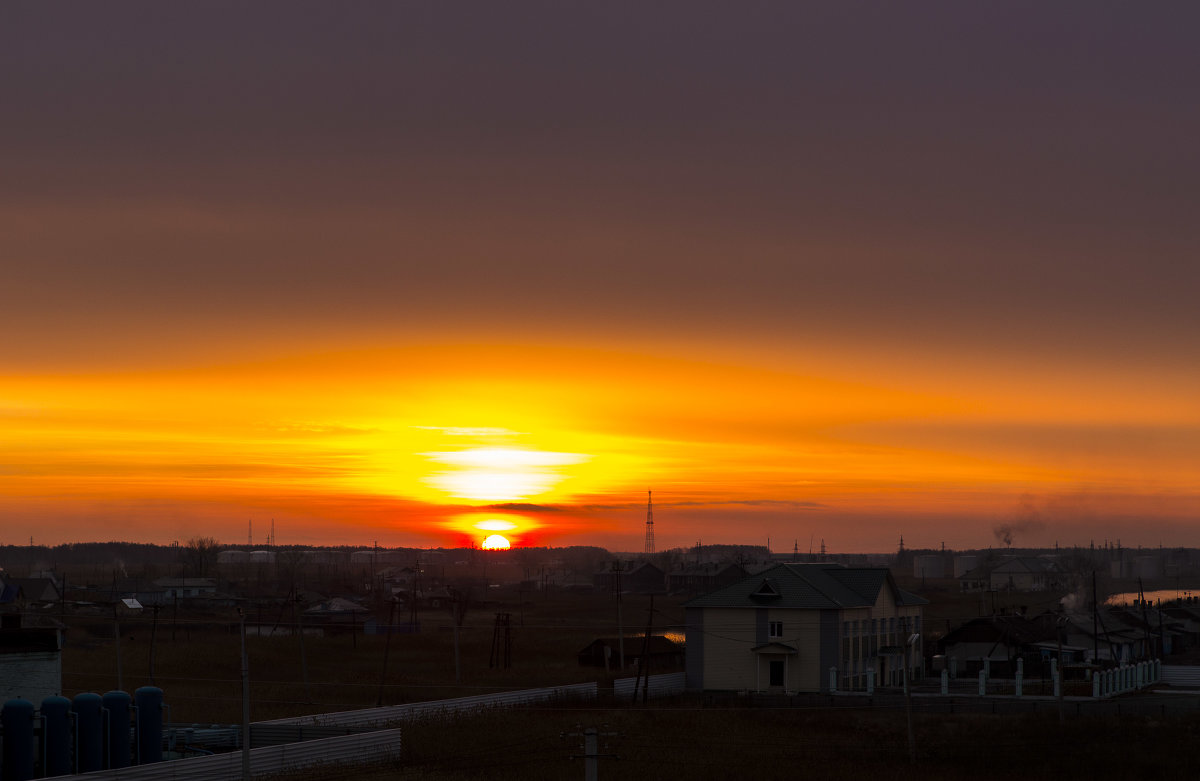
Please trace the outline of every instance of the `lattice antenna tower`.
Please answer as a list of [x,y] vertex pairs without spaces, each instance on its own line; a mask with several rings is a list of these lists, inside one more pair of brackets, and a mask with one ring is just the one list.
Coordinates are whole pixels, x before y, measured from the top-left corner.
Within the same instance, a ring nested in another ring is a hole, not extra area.
[[653,554],[655,551],[654,528],[652,501],[652,492],[648,490],[648,497],[647,514],[645,538],[645,554]]

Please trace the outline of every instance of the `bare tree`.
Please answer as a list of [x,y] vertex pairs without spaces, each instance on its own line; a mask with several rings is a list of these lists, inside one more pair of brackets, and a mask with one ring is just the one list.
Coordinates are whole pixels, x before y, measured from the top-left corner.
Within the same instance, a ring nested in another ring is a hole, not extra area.
[[220,545],[214,537],[197,537],[187,540],[181,551],[186,567],[198,577],[204,577],[206,572],[212,570],[216,562],[218,553],[220,549]]

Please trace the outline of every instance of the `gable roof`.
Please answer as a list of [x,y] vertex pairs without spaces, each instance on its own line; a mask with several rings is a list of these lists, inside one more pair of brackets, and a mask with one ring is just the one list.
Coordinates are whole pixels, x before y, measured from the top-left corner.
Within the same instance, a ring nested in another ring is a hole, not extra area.
[[1060,573],[1057,563],[1049,559],[1034,557],[1014,557],[1003,562],[993,568],[992,573],[1017,573],[1021,572],[1032,573]]
[[689,601],[684,607],[756,607],[767,606],[798,609],[833,609],[874,606],[883,588],[891,590],[898,604],[905,605],[927,604],[927,600],[897,588],[887,568],[850,568],[828,563],[785,563]]

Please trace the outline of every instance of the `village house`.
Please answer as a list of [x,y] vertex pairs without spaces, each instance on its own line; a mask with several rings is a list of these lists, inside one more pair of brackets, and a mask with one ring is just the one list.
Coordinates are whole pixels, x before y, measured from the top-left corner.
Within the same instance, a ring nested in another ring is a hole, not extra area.
[[593,574],[593,589],[598,592],[613,592],[618,591],[642,594],[663,593],[666,587],[666,574],[663,570],[651,563],[644,562],[616,563],[617,569],[612,566],[601,569]]
[[738,563],[718,564],[713,562],[685,567],[671,571],[667,577],[667,588],[670,593],[701,594],[732,584],[747,576],[747,570]]
[[25,617],[18,613],[5,613],[0,620],[0,697],[5,701],[20,697],[37,704],[47,697],[62,694],[62,651],[63,627],[57,622],[45,617]]
[[1065,585],[1065,576],[1058,564],[1050,559],[1034,557],[1014,557],[1003,562],[991,569],[989,579],[989,589],[996,591],[1042,591],[1061,588]]
[[580,666],[593,666],[608,669],[620,669],[622,656],[626,667],[639,665],[644,652],[651,669],[658,672],[680,669],[684,662],[684,650],[681,645],[662,635],[651,635],[648,642],[644,635],[619,638],[598,638],[579,652],[578,657]]
[[862,567],[852,568],[830,563],[784,563],[686,603],[687,683],[688,689],[769,692],[828,692],[831,688],[831,667],[837,689],[866,690],[870,673],[875,686],[902,686],[907,655],[911,677],[924,666],[920,639],[923,598],[899,589],[887,568]]
[[[946,634],[938,644],[948,663],[952,660],[959,676],[975,675],[986,666],[990,674],[1001,677],[1011,677],[1016,673],[1017,659],[1024,658],[1029,666],[1027,673],[1031,674],[1057,655],[1049,653],[1051,649],[1058,651],[1054,624],[1036,623],[1020,615],[1010,614],[981,617],[970,620]],[[1062,646],[1064,663],[1073,663],[1082,660],[1082,648],[1067,644]]]

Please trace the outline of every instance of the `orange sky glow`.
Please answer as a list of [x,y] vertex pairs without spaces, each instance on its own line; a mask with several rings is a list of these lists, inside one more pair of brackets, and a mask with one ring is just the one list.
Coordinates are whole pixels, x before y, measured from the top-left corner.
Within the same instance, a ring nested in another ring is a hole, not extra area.
[[1000,527],[1019,545],[1200,545],[1200,224],[1193,211],[1200,198],[1200,50],[1193,41],[1200,10],[1066,3],[1029,13],[1019,5],[940,2],[921,9],[825,2],[744,7],[731,3],[463,4],[65,4],[23,3],[0,29],[0,106],[0,514],[7,544],[116,540],[168,543],[208,534],[227,544],[262,543],[273,521],[279,545],[479,546],[493,534],[513,544],[643,549],[647,491],[653,491],[657,548],[738,542],[836,552],[1001,545]]
[[837,379],[768,368],[596,349],[480,344],[361,350],[162,370],[33,374],[4,378],[3,503],[34,537],[49,542],[91,537],[110,524],[124,536],[168,542],[207,527],[229,542],[243,541],[249,520],[264,534],[274,519],[278,539],[308,544],[476,545],[495,532],[517,545],[593,544],[636,550],[645,521],[645,490],[655,490],[657,542],[662,548],[729,539],[785,547],[813,536],[845,549],[882,548],[904,533],[909,545],[986,545],[992,524],[1031,520],[1029,539],[1081,543],[1073,523],[1090,515],[1150,515],[1187,529],[1196,489],[1191,459],[1199,423],[1187,399],[1143,394],[1136,403],[1095,390],[1076,404],[1069,401],[1080,385],[1104,386],[1102,375],[1055,385],[1050,379],[998,393],[970,385],[928,388],[925,381]]

